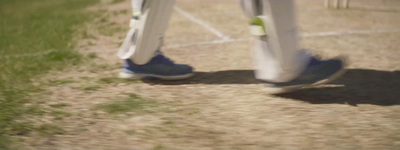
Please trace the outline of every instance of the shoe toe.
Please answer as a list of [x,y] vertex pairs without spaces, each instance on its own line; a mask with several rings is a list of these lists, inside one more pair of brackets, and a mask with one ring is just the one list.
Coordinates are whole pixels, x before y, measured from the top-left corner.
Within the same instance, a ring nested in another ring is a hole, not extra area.
[[173,68],[172,69],[171,71],[175,74],[183,75],[193,73],[193,67],[192,67],[188,65],[179,64],[177,65]]
[[324,68],[322,69],[325,70],[327,75],[330,75],[335,73],[336,72],[342,70],[344,66],[344,62],[342,60],[338,59],[331,59],[333,60],[328,60],[326,64],[325,62],[325,65],[320,68]]

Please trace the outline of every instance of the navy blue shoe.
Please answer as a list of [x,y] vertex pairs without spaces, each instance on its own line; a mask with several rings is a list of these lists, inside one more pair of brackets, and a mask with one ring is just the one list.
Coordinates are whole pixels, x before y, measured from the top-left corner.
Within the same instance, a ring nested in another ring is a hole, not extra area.
[[123,68],[119,75],[121,77],[119,78],[130,79],[141,79],[150,77],[165,80],[176,80],[185,79],[190,77],[193,76],[193,69],[191,66],[180,64],[176,64],[172,61],[161,54],[158,54],[158,55],[152,58],[149,63],[142,65],[138,65],[134,63],[129,59],[125,60]]
[[344,59],[338,58],[339,59],[320,60],[314,57],[312,57],[309,64],[304,71],[298,77],[291,81],[285,82],[276,83],[272,82],[265,82],[267,86],[272,87],[270,93],[278,94],[283,93],[289,92],[305,88],[313,87],[318,85],[325,84],[334,80],[341,76],[345,71],[345,63]]

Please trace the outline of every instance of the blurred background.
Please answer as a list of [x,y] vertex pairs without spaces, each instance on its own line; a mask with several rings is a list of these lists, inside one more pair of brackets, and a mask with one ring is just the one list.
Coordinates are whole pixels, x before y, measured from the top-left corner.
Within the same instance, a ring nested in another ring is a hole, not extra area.
[[[131,11],[130,0],[0,0],[0,149],[126,149],[149,150],[184,150],[281,149],[398,149],[400,145],[400,105],[400,0],[350,0],[348,8],[325,8],[325,0],[295,0],[302,48],[309,49],[315,54],[327,57],[344,56],[348,58],[348,72],[332,84],[287,94],[271,95],[266,92],[267,88],[253,78],[252,40],[248,27],[248,20],[235,0],[178,0],[165,40],[164,53],[179,63],[185,63],[194,66],[197,72],[193,78],[176,82],[154,81],[129,81],[116,78],[121,65],[116,53],[128,30]],[[203,25],[207,24],[230,39],[221,39]]]

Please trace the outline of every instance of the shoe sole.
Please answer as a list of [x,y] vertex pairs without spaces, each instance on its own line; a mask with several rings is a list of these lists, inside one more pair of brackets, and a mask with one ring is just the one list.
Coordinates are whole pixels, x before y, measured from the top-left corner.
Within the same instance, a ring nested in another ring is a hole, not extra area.
[[163,80],[180,80],[189,78],[193,76],[195,74],[193,73],[183,75],[173,76],[165,76],[149,74],[134,74],[122,72],[120,72],[119,75],[120,78],[124,79],[139,80],[147,77],[151,77]]
[[280,88],[274,87],[269,87],[267,90],[268,93],[273,94],[282,94],[291,92],[303,89],[310,88],[320,85],[326,84],[335,80],[341,76],[348,70],[345,69],[343,69],[332,75],[328,78],[321,80],[311,84],[306,84],[293,86],[281,87]]

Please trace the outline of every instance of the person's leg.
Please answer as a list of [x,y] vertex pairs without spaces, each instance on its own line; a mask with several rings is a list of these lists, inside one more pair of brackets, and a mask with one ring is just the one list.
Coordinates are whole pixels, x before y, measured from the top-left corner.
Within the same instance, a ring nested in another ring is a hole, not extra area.
[[132,43],[130,43],[120,51],[119,56],[123,59],[131,59],[134,63],[143,65],[149,62],[151,58],[155,56],[162,45],[164,33],[166,32],[168,25],[173,9],[176,0],[132,0],[133,8],[133,15],[130,26],[133,31],[134,29],[134,35],[128,35]]
[[294,5],[292,0],[241,0],[242,7],[244,8],[245,12],[251,19],[251,33],[256,36],[255,49],[254,55],[255,53],[256,76],[258,79],[275,82],[283,82],[292,80],[301,73],[309,62],[309,56],[303,51],[298,48],[297,32],[295,22]]
[[150,76],[162,79],[170,79],[170,80],[186,78],[192,75],[193,70],[190,66],[184,65],[177,65],[161,54],[160,49],[163,43],[163,38],[168,26],[175,2],[175,0],[132,0],[133,10],[133,16],[130,24],[131,29],[122,45],[118,54],[120,58],[125,60],[125,65],[119,76],[123,78],[132,78],[137,79]]
[[343,62],[340,60],[334,59],[326,61],[319,60],[312,56],[304,50],[299,49],[298,44],[297,32],[295,19],[294,0],[239,0],[245,12],[251,19],[251,29],[252,33],[256,38],[254,54],[255,54],[256,78],[262,80],[269,85],[282,89],[283,90],[277,92],[283,92],[303,87],[324,81],[332,79],[342,72],[343,66]]

